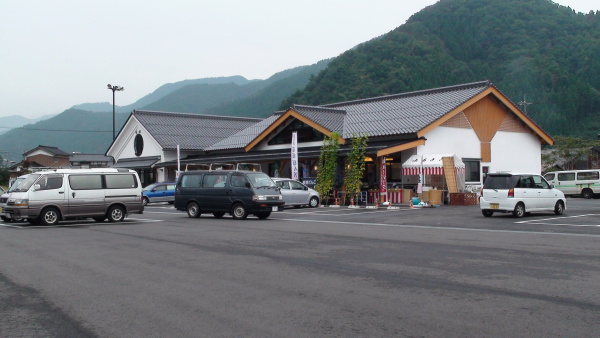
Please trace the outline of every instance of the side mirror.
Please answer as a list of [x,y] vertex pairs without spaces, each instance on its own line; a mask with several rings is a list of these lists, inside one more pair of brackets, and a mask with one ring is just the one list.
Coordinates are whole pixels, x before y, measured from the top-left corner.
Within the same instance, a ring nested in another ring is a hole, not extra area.
[[36,184],[33,186],[33,190],[35,191],[40,190],[41,187],[40,184]]
[[245,185],[246,188],[251,188],[251,184],[248,182],[246,182]]
[[554,184],[550,184],[550,188],[553,189],[555,188]]

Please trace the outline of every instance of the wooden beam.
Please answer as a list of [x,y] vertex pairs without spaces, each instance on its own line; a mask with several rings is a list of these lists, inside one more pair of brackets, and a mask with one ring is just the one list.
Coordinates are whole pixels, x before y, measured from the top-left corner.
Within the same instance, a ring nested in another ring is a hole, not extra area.
[[377,151],[377,157],[385,156],[391,154],[414,148],[421,145],[425,145],[426,141],[426,139],[422,138],[424,139],[419,139],[411,142],[400,145],[395,146]]

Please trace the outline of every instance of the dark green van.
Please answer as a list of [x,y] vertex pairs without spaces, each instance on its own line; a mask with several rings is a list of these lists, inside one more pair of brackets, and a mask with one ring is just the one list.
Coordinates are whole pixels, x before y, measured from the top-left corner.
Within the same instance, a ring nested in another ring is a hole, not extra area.
[[278,187],[266,173],[252,171],[204,170],[183,172],[177,180],[174,205],[177,210],[186,211],[191,218],[197,218],[203,213],[211,213],[217,218],[222,218],[227,212],[235,219],[245,219],[250,213],[261,219],[265,219],[270,216],[272,211],[282,211],[284,202]]

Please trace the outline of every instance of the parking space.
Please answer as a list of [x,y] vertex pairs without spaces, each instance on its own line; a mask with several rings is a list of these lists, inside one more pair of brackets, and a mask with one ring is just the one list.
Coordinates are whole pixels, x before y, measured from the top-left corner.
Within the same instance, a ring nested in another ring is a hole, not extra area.
[[515,222],[518,224],[530,224],[543,225],[562,226],[585,227],[600,227],[600,214],[580,214],[582,215],[577,215],[556,217],[526,220]]

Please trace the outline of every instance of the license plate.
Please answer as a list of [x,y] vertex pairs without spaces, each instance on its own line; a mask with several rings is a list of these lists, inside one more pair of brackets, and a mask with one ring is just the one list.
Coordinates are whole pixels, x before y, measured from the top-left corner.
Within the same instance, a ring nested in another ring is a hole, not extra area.
[[278,211],[279,210],[278,206],[274,206],[273,208],[272,206],[272,211]]
[[490,203],[490,208],[493,209],[499,209],[499,204],[497,203]]

